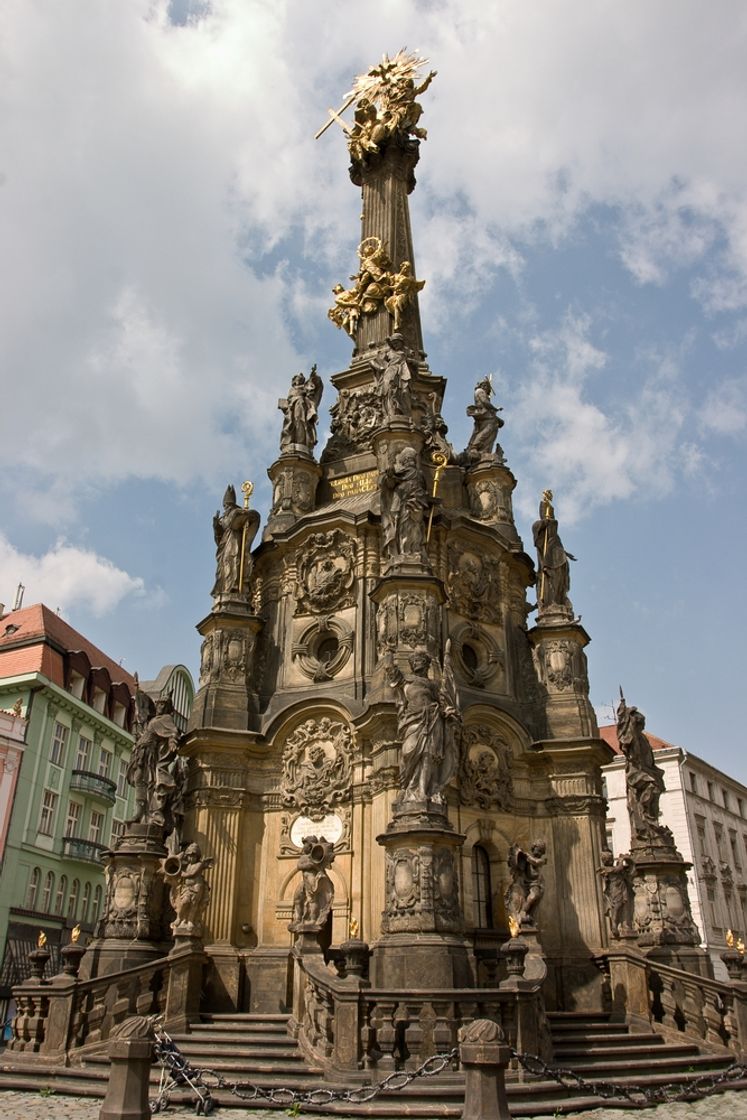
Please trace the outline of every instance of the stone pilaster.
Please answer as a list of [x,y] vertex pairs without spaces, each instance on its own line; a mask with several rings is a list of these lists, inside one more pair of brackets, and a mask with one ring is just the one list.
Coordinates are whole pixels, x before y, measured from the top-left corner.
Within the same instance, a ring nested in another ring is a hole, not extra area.
[[584,628],[569,616],[560,615],[541,618],[528,634],[533,651],[538,679],[546,694],[545,709],[548,738],[569,739],[595,737],[598,731],[595,714],[589,698],[589,687],[586,657],[583,649],[591,640]]
[[252,613],[248,603],[244,599],[220,597],[212,612],[198,624],[197,628],[202,637],[200,687],[195,697],[188,726],[190,731],[197,728],[208,727],[236,730],[246,730],[254,725],[258,708],[256,691],[254,687],[254,668],[257,638],[264,621]]
[[317,486],[323,470],[305,448],[297,447],[294,453],[282,454],[267,470],[273,489],[272,507],[264,533],[264,540],[271,539],[274,533],[281,532],[288,529],[301,517],[313,511],[315,507]]

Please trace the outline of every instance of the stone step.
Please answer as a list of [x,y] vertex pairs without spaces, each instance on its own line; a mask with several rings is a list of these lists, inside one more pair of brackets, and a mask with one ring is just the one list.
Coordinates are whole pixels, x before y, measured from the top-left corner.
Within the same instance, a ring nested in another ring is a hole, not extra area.
[[584,1020],[551,1023],[551,1033],[553,1037],[562,1037],[569,1033],[596,1033],[600,1034],[615,1033],[628,1033],[629,1028],[626,1024],[606,1022],[589,1022]]
[[282,1036],[276,1039],[270,1038],[248,1038],[244,1036],[233,1036],[219,1041],[212,1038],[189,1035],[171,1035],[174,1041],[184,1053],[216,1054],[224,1052],[233,1056],[240,1052],[253,1053],[263,1057],[287,1057],[300,1053],[294,1041],[287,1036]]
[[571,1064],[575,1069],[577,1061],[582,1061],[586,1058],[597,1058],[601,1061],[610,1061],[631,1059],[646,1060],[649,1055],[655,1059],[701,1054],[699,1048],[693,1044],[668,1044],[662,1043],[653,1046],[648,1043],[634,1045],[563,1047],[558,1045],[555,1049],[555,1064]]
[[267,1014],[234,1012],[236,1013],[201,1013],[200,1022],[218,1024],[222,1023],[261,1024],[269,1028],[274,1024],[286,1026],[290,1017],[287,1013],[277,1013]]
[[[694,1051],[684,1056],[662,1054],[657,1050],[656,1055],[638,1060],[632,1069],[639,1069],[641,1076],[654,1075],[662,1071],[669,1073],[698,1074],[725,1069],[732,1063],[732,1058],[698,1052],[696,1047]],[[616,1073],[622,1079],[635,1081],[636,1077],[631,1071],[631,1059],[623,1057],[612,1060],[601,1058],[597,1061],[573,1061],[571,1068],[582,1077],[588,1075],[592,1078],[615,1080]]]
[[558,1035],[553,1035],[553,1044],[555,1048],[578,1045],[583,1046],[597,1046],[635,1044],[641,1044],[649,1041],[653,1046],[663,1044],[665,1040],[658,1034],[643,1032],[634,1034],[621,1032],[602,1033],[589,1031],[585,1032],[562,1033]]

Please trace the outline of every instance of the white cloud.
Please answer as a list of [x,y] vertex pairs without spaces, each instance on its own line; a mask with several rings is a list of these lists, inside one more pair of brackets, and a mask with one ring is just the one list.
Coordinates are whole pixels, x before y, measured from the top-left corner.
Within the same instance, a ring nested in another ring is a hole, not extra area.
[[[266,460],[277,447],[276,401],[292,371],[306,364],[293,338],[293,313],[318,313],[321,303],[298,263],[328,272],[318,283],[326,305],[330,283],[353,269],[358,195],[346,180],[344,143],[336,127],[315,144],[313,134],[350,82],[383,51],[416,42],[440,73],[424,100],[428,139],[414,199],[417,271],[427,282],[423,304],[435,326],[454,330],[489,293],[498,269],[520,275],[524,246],[568,235],[592,204],[618,215],[623,260],[638,280],[661,282],[674,267],[702,265],[691,290],[715,314],[744,305],[747,270],[747,149],[739,141],[738,124],[747,114],[747,72],[743,64],[747,15],[737,0],[724,0],[717,18],[696,0],[625,4],[570,2],[557,9],[522,2],[382,0],[376,12],[383,35],[360,37],[360,18],[369,8],[287,0],[224,0],[176,5],[188,23],[170,24],[168,0],[135,0],[111,7],[85,0],[71,6],[7,0],[0,51],[2,129],[0,232],[7,266],[1,282],[0,371],[18,423],[5,425],[0,460],[7,480],[22,472],[32,507],[43,512],[52,475],[67,496],[54,515],[72,515],[80,490],[134,476],[185,482],[209,472],[219,481],[248,448]],[[606,436],[613,461],[619,453],[620,424],[577,392],[579,434]],[[554,407],[564,414],[575,406],[568,386],[553,385]],[[286,255],[294,248],[292,269],[266,254]]]
[[14,592],[19,581],[25,588],[24,600],[27,605],[40,601],[65,611],[82,605],[98,617],[111,611],[127,596],[142,596],[145,592],[144,581],[139,577],[133,577],[93,551],[74,546],[61,539],[42,556],[21,553],[0,533],[0,586]]
[[711,390],[704,400],[700,415],[701,424],[703,428],[721,435],[737,436],[747,429],[747,377],[733,377],[724,379]]
[[534,495],[548,486],[554,490],[563,521],[570,524],[589,514],[595,506],[628,499],[644,491],[648,495],[669,493],[679,474],[692,474],[700,451],[694,444],[680,442],[689,407],[680,382],[677,355],[652,353],[641,357],[650,367],[641,385],[629,389],[625,402],[606,411],[589,397],[589,378],[605,367],[607,356],[590,338],[593,328],[591,318],[567,313],[557,328],[534,334],[527,342],[534,359],[511,407],[511,425],[522,454],[522,512],[529,517],[535,505]]

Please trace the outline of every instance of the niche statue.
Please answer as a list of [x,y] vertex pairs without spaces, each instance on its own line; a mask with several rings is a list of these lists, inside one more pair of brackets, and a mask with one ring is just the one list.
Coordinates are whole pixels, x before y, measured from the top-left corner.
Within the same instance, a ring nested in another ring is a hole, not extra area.
[[297,862],[297,869],[302,873],[302,882],[296,890],[293,899],[293,918],[288,928],[292,932],[320,932],[324,927],[332,906],[334,895],[333,884],[327,872],[334,859],[334,846],[322,836],[318,837],[312,835],[304,838],[302,850]]
[[545,888],[543,869],[547,861],[545,841],[535,839],[527,852],[516,843],[511,846],[508,856],[508,863],[511,879],[505,898],[507,913],[519,927],[531,927],[535,925],[535,912],[543,896]]
[[534,543],[537,550],[537,561],[538,575],[537,579],[539,616],[545,613],[561,613],[565,615],[572,615],[572,605],[568,597],[570,582],[569,561],[577,559],[565,550],[558,534],[558,525],[552,503],[553,493],[548,489],[543,492],[539,508],[539,518],[534,523],[532,528]]
[[260,516],[257,511],[248,508],[251,483],[245,483],[243,488],[245,493],[245,504],[242,508],[237,504],[235,488],[229,484],[223,497],[223,513],[216,512],[213,519],[213,527],[216,546],[216,576],[212,596],[239,594],[247,592],[253,565],[250,550],[260,524]]
[[397,733],[401,744],[399,782],[400,788],[399,802],[444,802],[443,792],[458,768],[462,721],[451,661],[451,640],[446,643],[440,682],[428,677],[432,658],[423,650],[415,651],[409,658],[411,675],[405,676],[395,664],[391,652],[387,656],[386,673],[387,682],[394,691],[397,710]]
[[383,353],[370,359],[377,377],[376,390],[381,403],[383,417],[385,422],[397,419],[410,419],[412,410],[411,383],[412,376],[409,363],[409,359],[403,336],[396,331],[387,340]]

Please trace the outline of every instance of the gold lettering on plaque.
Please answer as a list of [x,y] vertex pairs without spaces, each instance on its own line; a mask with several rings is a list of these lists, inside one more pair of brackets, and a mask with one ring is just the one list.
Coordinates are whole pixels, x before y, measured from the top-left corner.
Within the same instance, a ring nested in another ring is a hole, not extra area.
[[372,492],[377,489],[377,473],[374,469],[337,479],[330,479],[330,485],[334,500],[358,494]]

